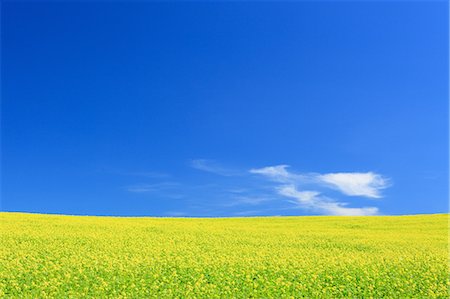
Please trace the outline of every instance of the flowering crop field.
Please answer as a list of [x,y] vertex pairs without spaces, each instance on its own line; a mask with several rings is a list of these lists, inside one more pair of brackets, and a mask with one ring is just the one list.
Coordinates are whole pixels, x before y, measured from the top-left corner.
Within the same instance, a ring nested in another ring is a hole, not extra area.
[[39,298],[85,298],[89,297],[138,298],[150,297],[167,298],[265,298],[306,297],[335,298],[340,297],[449,298],[448,215],[341,217],[320,216],[308,217],[202,218],[133,218],[47,215],[12,213],[0,213],[1,226],[0,269],[0,297]]

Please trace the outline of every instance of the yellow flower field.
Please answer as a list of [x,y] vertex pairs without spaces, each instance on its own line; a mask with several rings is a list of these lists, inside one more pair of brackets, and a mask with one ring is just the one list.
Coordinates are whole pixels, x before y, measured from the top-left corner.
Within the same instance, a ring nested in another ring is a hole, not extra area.
[[281,298],[288,297],[341,298],[381,298],[449,298],[448,215],[345,217],[267,217],[245,218],[139,218],[64,216],[12,213],[1,213],[0,298],[84,298],[88,297],[135,298],[155,297],[162,298]]

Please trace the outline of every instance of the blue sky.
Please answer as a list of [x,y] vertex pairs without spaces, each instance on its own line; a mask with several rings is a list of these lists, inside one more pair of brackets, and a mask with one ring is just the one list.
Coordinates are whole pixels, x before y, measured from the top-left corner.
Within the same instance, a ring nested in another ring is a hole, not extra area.
[[1,207],[2,211],[103,215],[194,216],[314,215],[353,215],[442,213],[448,211],[448,6],[447,1],[313,2],[83,2],[25,2],[3,1],[2,6],[2,107],[2,174]]

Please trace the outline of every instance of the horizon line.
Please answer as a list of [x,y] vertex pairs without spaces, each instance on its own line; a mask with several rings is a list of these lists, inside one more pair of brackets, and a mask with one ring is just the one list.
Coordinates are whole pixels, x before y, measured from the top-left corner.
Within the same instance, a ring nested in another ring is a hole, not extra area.
[[119,215],[103,215],[81,214],[74,214],[52,213],[31,212],[15,211],[6,211],[0,210],[0,214],[22,214],[40,216],[53,216],[76,217],[86,217],[109,218],[149,218],[168,219],[166,218],[175,219],[227,219],[250,218],[283,218],[316,217],[322,217],[347,218],[354,217],[358,218],[363,217],[396,217],[419,216],[446,215],[450,215],[450,211],[446,212],[430,213],[406,214],[395,214],[373,215],[304,215],[260,215],[238,216],[169,216],[164,216],[138,215],[134,216],[130,215],[123,216]]

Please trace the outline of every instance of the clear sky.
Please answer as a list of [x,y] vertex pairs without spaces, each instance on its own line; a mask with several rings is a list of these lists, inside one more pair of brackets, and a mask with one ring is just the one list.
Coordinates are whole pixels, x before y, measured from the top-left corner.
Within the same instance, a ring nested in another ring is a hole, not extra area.
[[1,119],[2,141],[2,180],[1,207],[3,211],[103,215],[195,216],[304,215],[311,214],[355,215],[439,213],[448,212],[448,1],[236,2],[75,2],[71,3],[2,1],[1,29],[2,79]]

